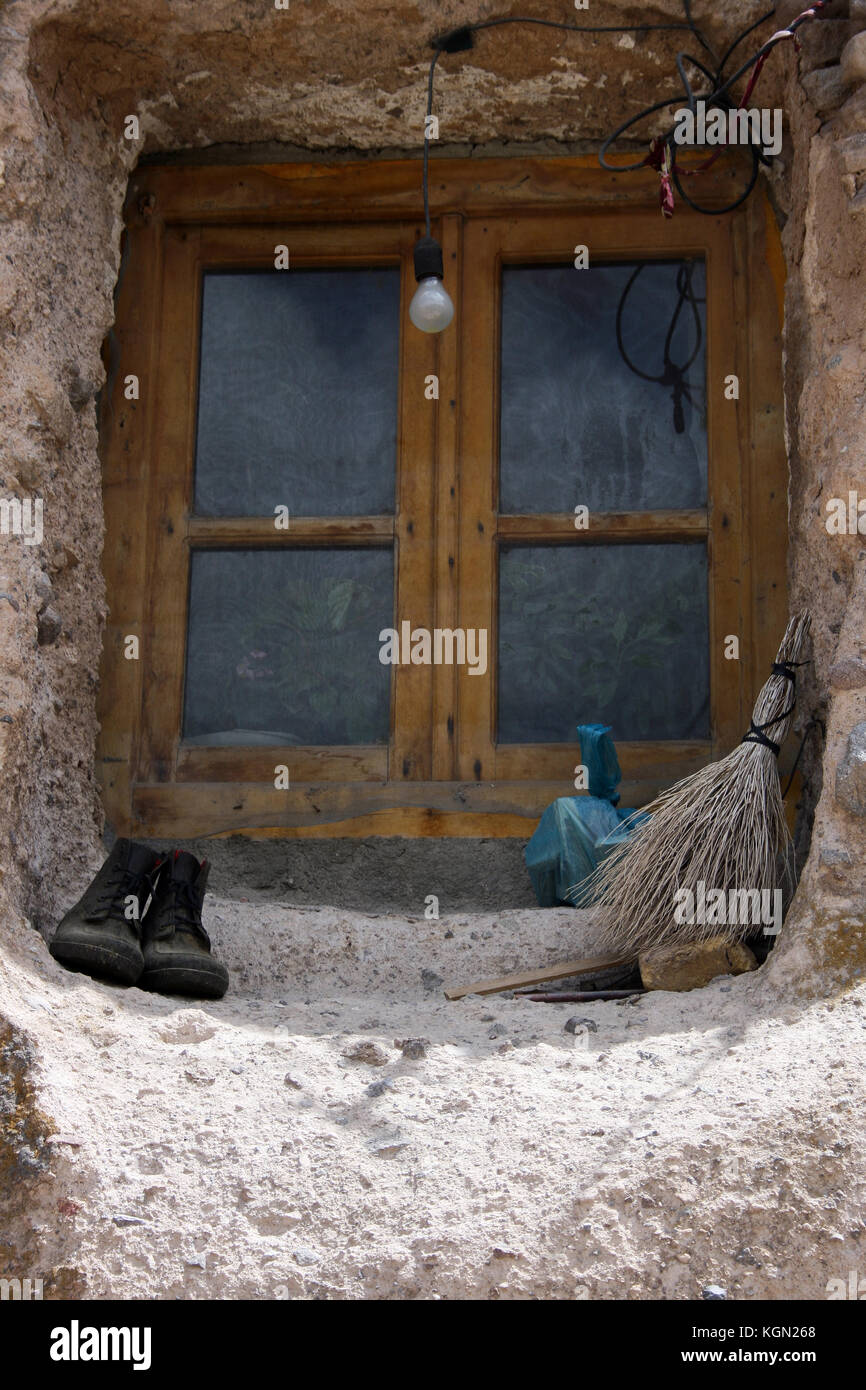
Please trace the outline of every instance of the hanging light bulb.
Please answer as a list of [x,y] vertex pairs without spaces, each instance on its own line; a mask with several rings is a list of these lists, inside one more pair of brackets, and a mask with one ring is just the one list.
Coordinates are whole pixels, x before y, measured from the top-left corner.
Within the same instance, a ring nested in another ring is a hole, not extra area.
[[442,250],[437,241],[428,235],[418,241],[414,249],[414,269],[418,286],[409,307],[409,313],[412,323],[424,333],[437,333],[442,331],[453,321],[454,305],[442,282],[444,273]]

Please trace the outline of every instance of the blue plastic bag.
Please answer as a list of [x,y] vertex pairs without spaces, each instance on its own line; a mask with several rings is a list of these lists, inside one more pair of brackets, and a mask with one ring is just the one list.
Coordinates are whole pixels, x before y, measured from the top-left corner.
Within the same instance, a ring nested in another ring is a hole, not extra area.
[[622,822],[634,812],[618,807],[621,772],[609,726],[598,724],[578,725],[582,761],[588,772],[588,795],[558,798],[545,811],[525,850],[526,863],[539,906],[572,905],[586,906],[589,902],[581,897],[580,885],[594,870],[606,852],[634,827],[623,829]]

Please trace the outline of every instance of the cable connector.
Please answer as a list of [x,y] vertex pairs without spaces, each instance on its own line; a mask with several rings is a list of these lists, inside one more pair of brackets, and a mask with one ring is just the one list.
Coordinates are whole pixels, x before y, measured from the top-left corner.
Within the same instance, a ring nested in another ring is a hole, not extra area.
[[474,34],[471,25],[465,25],[447,32],[432,39],[430,45],[435,50],[449,54],[467,51],[474,47]]

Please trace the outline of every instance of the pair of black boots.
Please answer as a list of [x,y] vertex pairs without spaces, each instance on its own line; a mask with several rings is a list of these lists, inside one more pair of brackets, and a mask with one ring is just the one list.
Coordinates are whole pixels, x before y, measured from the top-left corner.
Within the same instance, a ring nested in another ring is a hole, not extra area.
[[77,904],[62,918],[48,949],[63,966],[101,979],[157,992],[203,998],[222,998],[228,986],[228,971],[211,953],[210,940],[202,924],[201,915],[209,865],[178,849],[165,858],[143,845],[119,838],[100,870]]

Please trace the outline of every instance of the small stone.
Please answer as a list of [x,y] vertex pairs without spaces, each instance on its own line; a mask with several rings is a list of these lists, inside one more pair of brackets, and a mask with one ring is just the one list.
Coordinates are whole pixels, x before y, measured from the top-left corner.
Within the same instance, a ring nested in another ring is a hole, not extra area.
[[75,371],[68,385],[67,392],[71,405],[76,412],[81,411],[88,402],[95,397],[98,391],[98,384],[90,379],[83,378],[78,371]]
[[285,1085],[295,1090],[302,1090],[302,1085],[288,1073],[284,1077],[284,1085]]
[[393,1083],[387,1079],[383,1079],[372,1083],[366,1087],[366,1095],[372,1098],[378,1098],[385,1094],[388,1090],[393,1090]]
[[402,1053],[403,1058],[407,1060],[420,1060],[426,1057],[427,1054],[426,1049],[429,1044],[429,1039],[423,1038],[408,1038],[400,1041],[395,1040],[395,1047],[399,1048]]
[[58,610],[49,604],[39,612],[37,619],[37,641],[39,646],[49,646],[54,644],[62,634],[63,628],[63,622]]
[[310,1266],[319,1263],[321,1257],[313,1251],[304,1247],[296,1249],[293,1253],[294,1258],[297,1263],[303,1266]]
[[145,1220],[139,1217],[127,1215],[117,1215],[112,1218],[115,1225],[119,1227],[125,1227],[138,1226],[146,1224]]
[[810,102],[818,115],[824,115],[837,109],[841,104],[845,95],[845,86],[840,65],[834,65],[819,69],[805,75],[802,82]]
[[850,813],[861,816],[866,815],[866,722],[857,723],[849,734],[844,755],[837,768],[835,787],[836,800]]
[[376,1067],[386,1065],[389,1059],[384,1050],[377,1044],[369,1040],[362,1040],[351,1045],[343,1050],[342,1055],[345,1059]]
[[[866,170],[866,133],[860,132],[851,135],[835,142],[835,150],[846,174],[858,174]],[[847,658],[835,663],[830,671],[830,682],[832,687],[836,689],[858,688],[866,683],[866,670],[861,662],[851,658]],[[853,682],[849,686],[846,681]]]
[[756,1268],[761,1268],[761,1261],[754,1256],[749,1247],[743,1247],[733,1256],[736,1262]]
[[497,1023],[488,1031],[488,1037],[491,1039],[504,1036],[508,1031],[507,1027],[501,1023]]
[[726,1290],[720,1286],[711,1284],[702,1288],[702,1298],[709,1301],[717,1301],[726,1300],[727,1296]]
[[444,985],[444,979],[433,970],[424,968],[421,972],[421,978],[422,984],[426,992],[431,992]]
[[[830,669],[829,676],[830,685],[835,690],[843,690],[856,689],[866,686],[866,662],[858,658],[852,657],[845,657],[834,663]],[[859,134],[849,138],[859,143],[862,142],[866,148],[866,135]],[[837,141],[837,149],[849,146],[849,139]]]
[[591,1019],[572,1016],[564,1023],[564,1031],[574,1034],[580,1031],[581,1033],[586,1032],[597,1033],[598,1029],[597,1023]]
[[52,600],[54,596],[52,582],[50,577],[45,571],[38,571],[33,582],[33,589],[36,596],[39,601],[39,611],[41,612]]
[[184,1072],[185,1078],[193,1084],[204,1086],[214,1085],[215,1081],[215,1077],[209,1074],[205,1070],[194,1068],[187,1068]]
[[840,63],[843,81],[847,87],[866,80],[866,32],[861,32],[853,36],[844,47],[841,54]]
[[197,1044],[206,1041],[215,1036],[217,1029],[208,1015],[201,1010],[190,1010],[180,1012],[166,1020],[158,1030],[158,1034],[162,1041],[176,1045]]
[[380,1144],[372,1148],[372,1152],[377,1158],[389,1159],[395,1157],[407,1147],[406,1141],[395,1141],[393,1142]]
[[757,968],[757,961],[751,949],[742,943],[731,942],[719,935],[700,942],[676,943],[656,948],[639,956],[640,971],[644,986],[649,990],[684,991],[702,987],[719,975],[737,975]]

